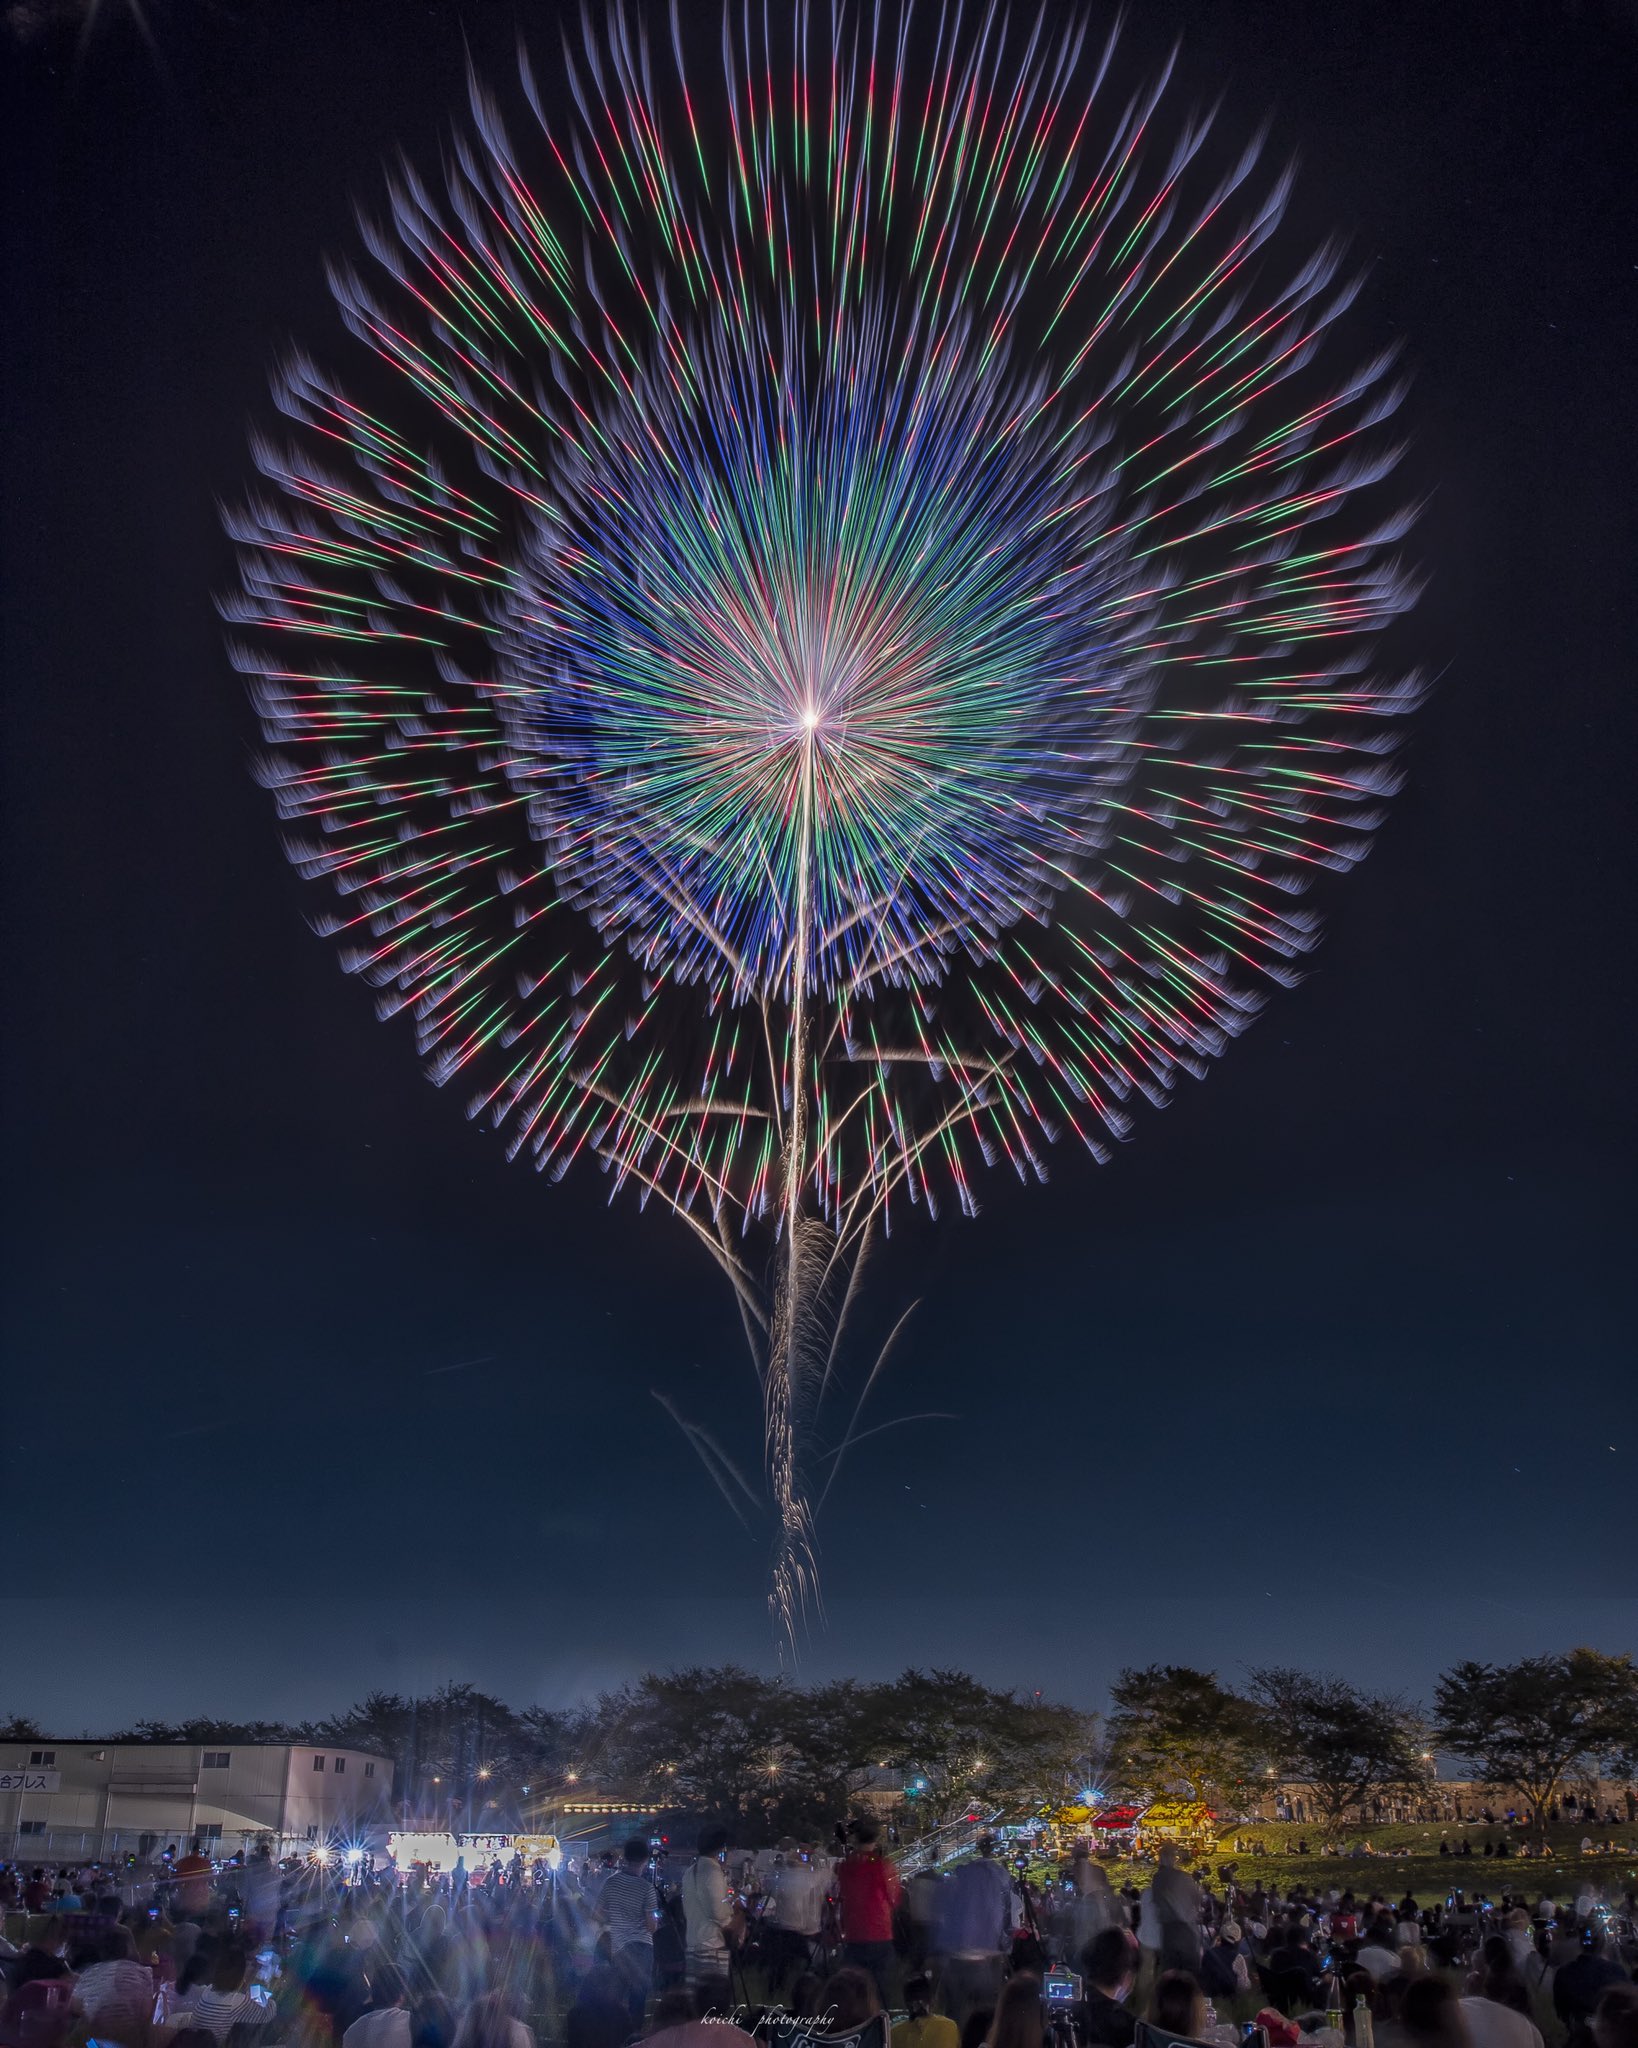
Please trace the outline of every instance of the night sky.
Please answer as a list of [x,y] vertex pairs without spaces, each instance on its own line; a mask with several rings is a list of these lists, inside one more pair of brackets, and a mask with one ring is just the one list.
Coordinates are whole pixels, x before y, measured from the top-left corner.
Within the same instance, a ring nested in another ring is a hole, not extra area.
[[[212,605],[234,574],[217,507],[244,488],[271,360],[294,337],[340,352],[322,273],[397,145],[429,169],[463,99],[464,53],[504,84],[520,26],[545,71],[559,47],[552,7],[177,0],[103,1],[92,27],[44,0],[5,9],[5,1253],[0,1704],[70,1732],[155,1712],[308,1713],[454,1676],[551,1702],[657,1662],[770,1660],[761,1545],[741,1535],[649,1390],[658,1385],[752,1459],[758,1406],[728,1294],[671,1222],[606,1199],[595,1172],[547,1185],[461,1117],[305,924],[323,899],[288,870],[249,762],[258,740]],[[1350,331],[1361,357],[1398,338],[1415,373],[1406,490],[1428,504],[1417,544],[1431,580],[1407,641],[1440,679],[1409,740],[1410,783],[1365,867],[1320,895],[1329,934],[1307,980],[1105,1167],[1060,1148],[1046,1189],[989,1180],[983,1218],[896,1236],[870,1305],[878,1325],[922,1298],[873,1414],[958,1411],[860,1447],[820,1530],[832,1619],[802,1667],[814,1677],[945,1661],[1094,1704],[1121,1663],[1302,1661],[1425,1693],[1451,1656],[1638,1644],[1634,1574],[1632,777],[1638,668],[1638,10],[1620,0],[1143,1],[1129,43],[1157,61],[1183,35],[1179,104],[1227,93],[1227,133],[1270,119],[1277,152],[1299,155],[1298,230],[1343,230],[1368,281]]]

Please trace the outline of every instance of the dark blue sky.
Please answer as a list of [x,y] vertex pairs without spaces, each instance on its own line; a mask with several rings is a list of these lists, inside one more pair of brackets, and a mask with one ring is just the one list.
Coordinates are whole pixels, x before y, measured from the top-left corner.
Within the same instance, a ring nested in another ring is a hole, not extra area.
[[[758,1601],[764,1555],[725,1514],[648,1390],[661,1385],[750,1456],[756,1404],[729,1302],[672,1225],[604,1200],[595,1175],[545,1186],[460,1119],[303,924],[320,904],[283,866],[210,600],[232,575],[215,508],[245,482],[244,437],[278,346],[332,333],[321,271],[396,144],[428,164],[462,95],[463,42],[499,78],[520,20],[542,54],[556,44],[551,10],[366,1],[261,10],[172,0],[152,9],[158,61],[111,6],[85,49],[51,28],[8,50],[5,591],[5,1421],[0,1457],[10,1590],[28,1595],[0,1674],[0,1711],[36,1711],[64,1730],[157,1710],[320,1711],[366,1689],[459,1675],[549,1699],[655,1661],[769,1657]],[[1638,302],[1637,17],[1627,4],[1149,5],[1131,40],[1154,57],[1185,35],[1180,99],[1215,94],[1301,156],[1300,224],[1344,230],[1367,273],[1358,346],[1401,338],[1416,376],[1409,483],[1429,499],[1419,545],[1433,581],[1414,630],[1441,683],[1410,739],[1411,783],[1367,865],[1322,899],[1330,934],[1309,978],[1104,1169],[1061,1152],[1046,1190],[990,1184],[984,1218],[899,1237],[876,1271],[875,1317],[921,1296],[878,1412],[958,1411],[860,1448],[821,1529],[833,1627],[811,1654],[815,1673],[945,1660],[1092,1701],[1124,1661],[1308,1661],[1425,1690],[1442,1661],[1589,1641],[1634,1649],[1631,1024]]]

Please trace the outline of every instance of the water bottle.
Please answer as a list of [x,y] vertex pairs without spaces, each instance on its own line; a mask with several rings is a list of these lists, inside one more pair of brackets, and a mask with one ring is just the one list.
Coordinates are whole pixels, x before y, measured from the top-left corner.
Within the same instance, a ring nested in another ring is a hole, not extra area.
[[1374,2024],[1372,2014],[1363,1993],[1357,1995],[1354,2011],[1354,2048],[1374,2048]]

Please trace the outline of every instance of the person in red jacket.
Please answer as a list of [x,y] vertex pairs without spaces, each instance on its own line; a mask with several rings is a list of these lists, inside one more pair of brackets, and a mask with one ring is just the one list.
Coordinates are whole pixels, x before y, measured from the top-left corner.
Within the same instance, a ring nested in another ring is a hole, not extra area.
[[207,1911],[210,1905],[213,1870],[211,1860],[203,1851],[201,1843],[196,1837],[188,1853],[173,1866],[176,1883],[173,1905],[183,1916],[192,1918]]
[[867,1972],[874,1981],[884,2007],[891,2003],[888,1981],[894,1958],[894,1915],[903,1894],[896,1866],[880,1847],[878,1823],[862,1817],[849,1824],[849,1848],[835,1869],[844,1962]]

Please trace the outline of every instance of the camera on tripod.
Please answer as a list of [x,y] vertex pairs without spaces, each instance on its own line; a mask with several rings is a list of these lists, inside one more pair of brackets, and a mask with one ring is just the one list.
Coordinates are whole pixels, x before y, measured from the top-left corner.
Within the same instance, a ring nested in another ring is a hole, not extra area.
[[1080,2048],[1080,2038],[1076,2018],[1084,1993],[1083,1978],[1065,1968],[1056,1965],[1042,1974],[1042,2011],[1044,2032],[1052,2048]]
[[1081,2002],[1084,1995],[1084,1983],[1080,1976],[1061,1966],[1054,1966],[1044,1972],[1042,1979],[1043,2004],[1048,2012],[1065,2009]]

